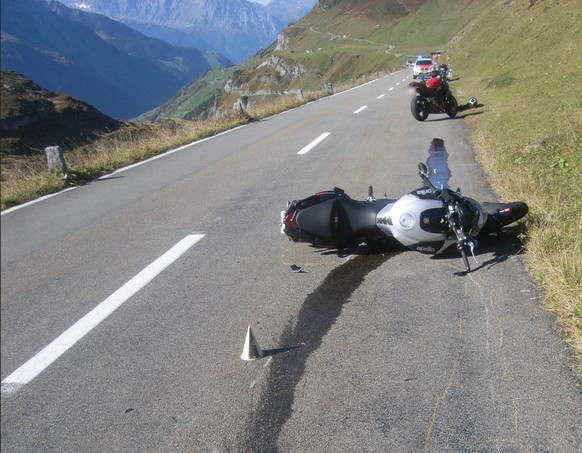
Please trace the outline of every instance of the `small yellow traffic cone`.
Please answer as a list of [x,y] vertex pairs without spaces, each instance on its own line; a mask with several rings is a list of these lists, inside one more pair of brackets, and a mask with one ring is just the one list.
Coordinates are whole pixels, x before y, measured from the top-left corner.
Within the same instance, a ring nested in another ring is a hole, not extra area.
[[240,356],[242,360],[248,360],[246,361],[255,360],[264,357],[264,355],[255,338],[253,334],[250,326],[248,326],[246,338],[241,356]]

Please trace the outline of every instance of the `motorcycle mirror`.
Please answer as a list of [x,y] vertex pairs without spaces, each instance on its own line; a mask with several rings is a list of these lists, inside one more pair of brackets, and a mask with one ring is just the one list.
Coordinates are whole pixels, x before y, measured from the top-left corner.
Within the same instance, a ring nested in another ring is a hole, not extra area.
[[423,162],[419,162],[418,167],[419,171],[422,175],[427,176],[428,174],[428,169],[426,165]]

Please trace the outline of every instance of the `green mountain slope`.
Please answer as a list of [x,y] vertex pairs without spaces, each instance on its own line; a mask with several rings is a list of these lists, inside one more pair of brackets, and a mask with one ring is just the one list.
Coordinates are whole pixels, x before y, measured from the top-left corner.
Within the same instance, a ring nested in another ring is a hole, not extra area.
[[[213,106],[214,110],[224,111],[230,109],[238,97],[263,96],[293,90],[322,91],[324,86],[330,83],[334,86],[350,83],[363,76],[403,66],[407,60],[419,54],[444,49],[455,35],[490,6],[490,1],[483,0],[320,0],[309,14],[281,32],[276,43],[243,64],[232,70],[233,77],[227,81],[227,89],[216,84],[215,73],[208,73],[209,80],[203,79],[184,89],[174,98],[159,108],[143,116],[144,119],[163,118],[192,118],[204,112],[199,106]],[[197,107],[190,111],[186,106],[184,94],[197,99],[187,102]],[[213,90],[199,90],[200,86],[208,87],[213,85]]]

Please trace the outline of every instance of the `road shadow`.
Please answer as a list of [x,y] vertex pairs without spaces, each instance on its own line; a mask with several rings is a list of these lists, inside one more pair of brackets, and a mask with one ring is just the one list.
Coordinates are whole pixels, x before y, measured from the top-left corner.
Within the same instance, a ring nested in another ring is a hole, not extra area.
[[453,118],[446,116],[434,119],[430,119],[430,115],[426,121],[434,122],[443,121],[453,120],[457,120],[465,118],[469,116],[478,115],[484,113],[482,110],[476,110],[484,107],[484,104],[478,104],[472,105],[467,103],[458,106],[458,112],[465,112],[461,115],[458,115]]
[[473,105],[473,106],[468,103],[467,104],[459,105],[458,108],[458,112],[470,110],[475,110],[475,109],[484,107],[484,105],[482,104],[477,104]]
[[[472,272],[485,268],[489,269],[496,265],[506,261],[511,257],[522,254],[524,250],[524,243],[518,238],[523,229],[520,225],[507,227],[494,234],[489,235],[477,238],[477,245],[474,251],[479,264],[475,263],[472,257],[469,257]],[[430,259],[437,260],[457,259],[461,256],[454,246],[450,246],[446,251],[439,255],[433,255]],[[491,258],[484,261],[478,257],[492,254]],[[458,274],[464,275],[465,271]]]
[[262,350],[264,357],[272,356],[293,350],[299,348],[303,346],[303,344],[299,344],[299,345],[292,346],[273,349],[264,349]]
[[478,115],[483,113],[485,112],[470,110],[472,111],[467,111],[467,112],[460,115],[458,115],[452,118],[445,114],[444,113],[445,116],[437,118],[431,119],[432,114],[425,122],[430,122],[451,121],[460,120],[465,118],[469,116]]
[[[482,268],[490,268],[514,256],[521,254],[524,249],[524,243],[518,238],[525,230],[520,224],[506,227],[495,233],[476,238],[477,244],[475,255],[480,264],[474,266],[474,259],[469,256],[472,266],[472,272]],[[342,249],[333,249],[314,246],[309,246],[323,256],[336,256],[340,258],[345,258],[349,256],[394,256],[404,252],[419,253],[395,241],[383,241],[378,243],[362,244],[354,247]],[[453,245],[438,255],[429,255],[429,259],[436,260],[456,260],[461,256]],[[493,255],[490,259],[483,261],[478,256]]]
[[409,250],[408,248],[394,240],[387,240],[381,241],[360,244],[355,246],[341,249],[336,249],[319,247],[311,245],[310,247],[314,249],[323,256],[333,255],[342,258],[353,256],[391,254]]
[[479,115],[485,113],[481,111],[471,111],[466,113],[465,113],[461,115],[458,115],[456,118],[460,119],[465,118],[469,116]]

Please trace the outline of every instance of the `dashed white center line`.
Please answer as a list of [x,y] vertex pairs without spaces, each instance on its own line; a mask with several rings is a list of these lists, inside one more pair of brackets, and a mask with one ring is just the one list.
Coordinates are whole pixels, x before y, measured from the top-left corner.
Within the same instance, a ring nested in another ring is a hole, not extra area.
[[68,329],[51,343],[2,381],[2,393],[11,393],[31,381],[111,314],[118,308],[200,240],[204,237],[204,234],[192,234],[187,236],[135,276]]
[[378,98],[375,99],[380,99],[384,97],[385,95],[386,94],[382,94],[376,97]]
[[329,132],[325,132],[306,146],[300,150],[297,154],[301,155],[307,153],[314,147],[322,141],[328,136],[331,134]]
[[352,113],[357,114],[361,112],[367,108],[367,106],[363,106],[361,107]]
[[389,91],[391,91],[395,88],[393,87],[391,87],[390,86]]

